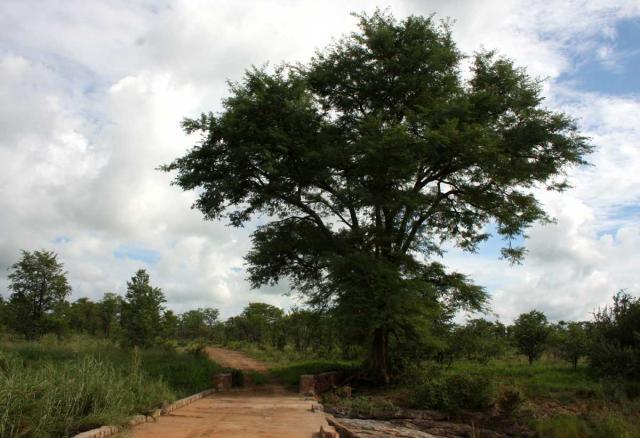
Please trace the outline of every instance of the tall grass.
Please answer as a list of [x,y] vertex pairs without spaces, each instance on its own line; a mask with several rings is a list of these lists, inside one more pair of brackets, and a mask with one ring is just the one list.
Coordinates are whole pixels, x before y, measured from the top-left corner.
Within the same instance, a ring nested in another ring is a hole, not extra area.
[[120,424],[132,415],[148,413],[175,399],[210,387],[212,375],[221,369],[218,365],[201,356],[169,350],[125,350],[107,342],[77,338],[67,342],[45,339],[40,342],[13,342],[0,344],[0,437],[62,437],[105,424]]
[[452,365],[450,372],[459,374],[476,373],[488,375],[495,378],[499,383],[508,384],[516,384],[524,389],[526,396],[567,397],[584,394],[602,393],[602,384],[598,379],[594,379],[587,371],[586,367],[579,367],[575,370],[569,364],[559,361],[540,361],[530,365],[524,362],[513,359],[493,360],[486,364],[480,364],[468,361],[459,361]]
[[3,353],[0,357],[0,436],[17,437],[23,436],[36,437],[67,436],[76,432],[104,424],[119,423],[132,414],[144,412],[160,406],[165,401],[174,400],[175,394],[165,382],[149,377],[136,366],[126,371],[90,356],[78,360],[52,361],[44,362],[35,367],[29,366],[17,356]]

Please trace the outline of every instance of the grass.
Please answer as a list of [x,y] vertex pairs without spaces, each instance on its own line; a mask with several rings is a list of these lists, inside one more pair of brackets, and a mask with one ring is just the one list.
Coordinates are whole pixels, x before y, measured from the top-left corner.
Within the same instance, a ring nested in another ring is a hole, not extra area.
[[586,367],[580,367],[576,370],[564,363],[550,360],[535,363],[530,365],[513,357],[513,359],[491,361],[487,365],[462,361],[454,363],[448,372],[461,374],[470,373],[476,373],[488,375],[494,378],[498,384],[509,384],[521,387],[528,397],[549,397],[562,399],[602,393],[602,382],[596,380],[588,374]]
[[537,435],[541,437],[558,438],[585,438],[589,437],[598,438],[636,438],[640,437],[640,429],[639,425],[617,414],[611,414],[604,416],[581,416],[559,415],[543,420],[539,420],[534,423],[534,429]]
[[0,437],[62,437],[105,424],[122,424],[132,415],[148,413],[178,398],[210,387],[212,375],[221,368],[204,357],[170,350],[124,350],[108,342],[83,338],[73,338],[63,343],[53,338],[45,338],[39,342],[3,342],[0,346]]
[[270,369],[270,375],[276,380],[287,386],[292,387],[298,385],[300,376],[307,374],[317,374],[330,371],[338,371],[347,374],[353,373],[362,365],[358,362],[334,360],[312,360],[310,361],[295,362],[280,365]]

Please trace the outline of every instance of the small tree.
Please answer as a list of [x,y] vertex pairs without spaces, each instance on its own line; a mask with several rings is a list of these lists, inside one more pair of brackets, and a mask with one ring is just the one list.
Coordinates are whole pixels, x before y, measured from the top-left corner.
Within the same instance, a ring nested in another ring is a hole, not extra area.
[[99,313],[99,305],[93,302],[88,298],[82,297],[71,304],[67,312],[67,317],[66,319],[70,328],[75,332],[87,334],[94,336],[101,334],[101,321]]
[[179,333],[182,338],[188,339],[205,338],[207,331],[207,327],[205,321],[205,316],[201,309],[194,309],[181,314],[179,318]]
[[453,334],[453,341],[458,345],[459,353],[469,360],[474,360],[483,363],[487,363],[490,359],[498,357],[504,353],[506,344],[502,325],[498,322],[491,322],[484,319],[471,319],[463,326],[455,327]]
[[139,269],[127,284],[127,292],[122,307],[121,323],[124,332],[125,340],[132,345],[139,346],[147,346],[151,344],[156,336],[159,336],[162,328],[161,322],[163,306],[162,305],[166,300],[160,288],[150,286],[149,276],[144,269]]
[[261,344],[271,343],[272,346],[276,346],[278,322],[285,316],[283,310],[275,306],[265,303],[250,303],[244,309],[240,316],[245,319],[247,332],[249,340]]
[[98,309],[98,316],[101,335],[107,338],[117,336],[117,334],[113,332],[118,330],[120,324],[120,320],[123,301],[122,297],[114,293],[105,293],[101,301],[97,303]]
[[541,312],[534,310],[530,312],[522,314],[516,319],[511,329],[512,333],[518,352],[524,355],[528,358],[529,364],[532,364],[534,360],[538,359],[544,351],[546,341],[550,331],[546,316]]
[[202,312],[204,317],[204,324],[206,325],[207,333],[207,338],[211,340],[214,339],[216,333],[219,329],[220,321],[218,320],[219,316],[219,310],[212,308],[204,308],[199,310],[203,311]]
[[583,322],[571,322],[567,323],[561,320],[555,328],[553,336],[553,342],[559,356],[571,364],[575,370],[581,357],[587,356],[590,344],[589,335],[587,329],[587,323]]
[[180,323],[179,317],[171,310],[169,309],[164,311],[161,322],[162,328],[162,332],[163,338],[167,339],[171,339],[175,338],[178,334]]
[[23,250],[21,259],[10,267],[9,282],[9,288],[12,292],[9,303],[11,316],[10,323],[14,331],[23,334],[29,338],[33,338],[47,331],[52,325],[52,315],[55,309],[62,303],[71,292],[62,263],[57,260],[57,254],[51,251],[42,250],[31,252]]

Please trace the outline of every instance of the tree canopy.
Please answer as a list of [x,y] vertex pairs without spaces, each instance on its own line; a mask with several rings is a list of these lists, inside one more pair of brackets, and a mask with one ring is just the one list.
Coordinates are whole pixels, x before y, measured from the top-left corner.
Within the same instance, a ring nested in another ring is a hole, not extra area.
[[125,334],[127,342],[133,345],[140,346],[147,346],[153,343],[155,337],[159,336],[162,328],[162,316],[163,304],[166,300],[162,291],[160,288],[151,286],[149,274],[143,269],[139,269],[127,284],[127,290],[124,301],[122,302],[121,319],[121,324]]
[[57,260],[57,254],[51,251],[42,250],[30,252],[23,250],[21,259],[11,266],[9,277],[9,288],[12,292],[9,303],[9,312],[12,325],[19,332],[31,338],[43,333],[52,328],[51,324],[55,323],[52,318],[52,311],[58,306],[64,303],[65,299],[71,292],[71,287],[67,280],[63,264]]
[[519,315],[511,328],[513,337],[518,351],[527,357],[530,364],[541,356],[545,349],[547,339],[551,332],[546,316],[540,311],[534,310],[520,315]]
[[372,343],[371,363],[384,379],[389,381],[389,334],[395,339],[416,339],[430,329],[430,323],[461,308],[482,309],[487,294],[461,274],[448,272],[435,258],[451,243],[472,252],[488,237],[486,225],[491,224],[505,240],[504,257],[516,262],[526,254],[523,247],[511,245],[535,222],[549,219],[531,189],[563,190],[567,185],[563,177],[568,166],[582,164],[590,147],[568,115],[543,108],[540,84],[511,62],[488,51],[472,56],[470,73],[462,72],[463,55],[456,47],[448,25],[427,17],[412,16],[400,21],[385,12],[360,16],[359,30],[319,52],[305,65],[283,65],[271,70],[252,68],[240,82],[233,83],[221,114],[208,113],[182,122],[186,133],[202,132],[201,142],[162,169],[177,172],[173,182],[185,190],[197,190],[196,207],[210,220],[226,218],[233,226],[241,226],[260,214],[270,219],[252,233],[253,246],[246,258],[251,282],[256,287],[286,278],[315,305],[336,307],[352,333]]

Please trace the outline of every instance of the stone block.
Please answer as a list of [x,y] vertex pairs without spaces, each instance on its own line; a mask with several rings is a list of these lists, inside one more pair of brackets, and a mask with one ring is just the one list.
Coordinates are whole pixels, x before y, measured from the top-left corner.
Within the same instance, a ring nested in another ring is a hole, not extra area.
[[305,395],[315,395],[315,375],[301,375],[299,382],[299,393]]
[[232,384],[232,377],[231,373],[221,373],[214,376],[213,382],[213,386],[218,392],[227,391],[231,390]]

